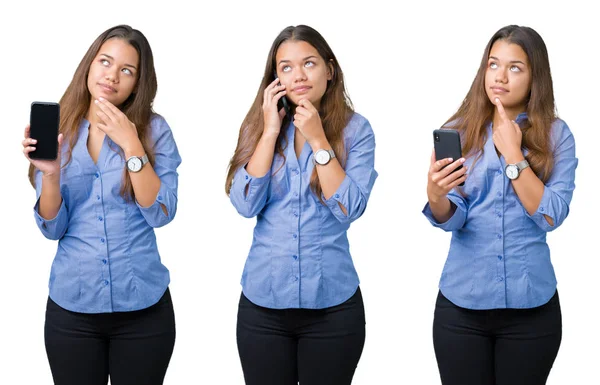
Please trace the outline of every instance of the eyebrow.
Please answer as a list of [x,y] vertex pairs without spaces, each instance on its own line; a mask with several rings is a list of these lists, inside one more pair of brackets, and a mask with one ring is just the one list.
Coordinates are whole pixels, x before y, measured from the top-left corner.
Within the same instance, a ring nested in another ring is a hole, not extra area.
[[[99,55],[104,56],[112,60],[116,60],[113,57],[107,54],[103,53],[102,53]],[[124,64],[124,66],[130,67],[136,70],[138,69],[133,65],[129,64]]]
[[[302,61],[305,61],[312,58],[317,59],[317,56],[313,55],[309,55],[311,56],[308,56],[302,59]],[[283,63],[287,63],[291,61],[289,60],[282,60],[278,63],[280,64]]]
[[[519,60],[515,60],[508,62],[511,63],[519,63],[523,65],[527,65],[525,63]],[[490,56],[488,60],[491,59],[493,59],[498,61],[500,60],[496,57],[492,56]]]

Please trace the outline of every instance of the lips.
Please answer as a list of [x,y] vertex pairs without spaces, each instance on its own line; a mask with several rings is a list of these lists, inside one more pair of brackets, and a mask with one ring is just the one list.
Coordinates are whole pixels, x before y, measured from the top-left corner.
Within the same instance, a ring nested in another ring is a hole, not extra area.
[[490,87],[493,92],[496,93],[500,94],[502,93],[506,93],[510,92],[506,89],[502,87],[498,86],[492,86],[494,87]]
[[293,92],[297,94],[303,94],[307,92],[312,88],[309,86],[301,85],[303,86],[298,86],[293,88],[292,91]]
[[117,91],[116,89],[111,86],[102,83],[98,83],[98,84],[100,87],[101,88],[108,92],[116,93]]

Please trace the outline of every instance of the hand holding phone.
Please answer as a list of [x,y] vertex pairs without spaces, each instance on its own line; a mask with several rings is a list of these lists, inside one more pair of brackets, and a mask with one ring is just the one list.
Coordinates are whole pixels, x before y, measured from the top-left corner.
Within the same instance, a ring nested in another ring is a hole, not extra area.
[[30,159],[39,160],[56,160],[58,156],[58,149],[59,145],[58,141],[60,114],[60,108],[58,103],[46,102],[33,102],[31,105],[30,122],[29,137],[36,141],[34,150],[28,153]]
[[[434,145],[436,160],[440,160],[448,158],[452,158],[455,162],[462,157],[462,148],[458,131],[451,129],[437,129],[433,131]],[[454,173],[463,168],[463,166],[461,165],[451,172]],[[463,187],[464,183],[463,182],[458,185]],[[447,165],[443,167],[449,166]]]
[[[284,109],[286,116],[290,117],[291,113],[291,110],[289,106],[289,104],[286,97],[282,96],[278,101],[277,107],[278,109],[278,113],[282,109]],[[276,71],[274,71],[274,79],[278,78]]]

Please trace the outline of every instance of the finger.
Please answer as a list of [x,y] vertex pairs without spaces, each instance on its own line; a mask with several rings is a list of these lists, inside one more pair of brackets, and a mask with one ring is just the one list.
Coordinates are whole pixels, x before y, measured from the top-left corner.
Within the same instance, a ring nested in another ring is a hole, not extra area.
[[309,111],[314,112],[316,112],[317,111],[313,104],[307,99],[303,99],[299,101],[299,105],[300,105]]
[[299,114],[300,116],[307,117],[310,115],[310,112],[304,107],[299,104],[296,108],[296,114]]
[[57,140],[59,145],[59,149],[61,147],[64,139],[63,133],[59,134]]
[[108,108],[116,117],[120,117],[125,116],[125,114],[113,104],[109,101],[101,97],[100,96],[99,100],[104,106],[108,107]]
[[104,132],[106,135],[106,132],[108,128],[109,127],[105,124],[99,123],[97,124],[97,128]]
[[286,113],[285,108],[281,108],[278,113],[281,121],[282,120],[283,120],[286,115]]
[[430,167],[436,162],[435,151],[435,149],[432,149],[432,151],[430,159]]
[[36,144],[38,140],[30,138],[27,138],[22,141],[22,146],[25,147],[30,146],[28,145]]
[[509,120],[509,119],[506,113],[502,104],[502,103],[498,97],[496,97],[495,100],[495,104],[497,108],[498,112],[503,120]]
[[449,187],[447,188],[452,189],[456,187],[460,184],[466,181],[466,180],[468,176],[469,175],[465,174],[458,178],[447,186]]
[[[464,167],[463,168],[456,170],[452,172],[448,173],[448,175],[442,177],[440,181],[440,184],[444,186],[448,186],[452,183],[458,178],[459,178],[467,173],[467,169],[468,168]],[[442,175],[441,171],[439,174]]]
[[24,154],[28,156],[29,153],[36,150],[36,147],[32,146],[26,146],[28,147],[24,147],[23,152]]
[[29,138],[30,136],[30,125],[28,125],[25,127],[24,136],[25,138]]
[[116,121],[117,118],[107,105],[106,105],[99,100],[94,100],[94,103],[98,106],[100,110],[96,112],[99,117],[100,117],[107,123],[110,121]]
[[438,172],[446,166],[450,164],[453,160],[452,158],[446,158],[438,160],[437,160],[432,163],[430,170],[432,172]]

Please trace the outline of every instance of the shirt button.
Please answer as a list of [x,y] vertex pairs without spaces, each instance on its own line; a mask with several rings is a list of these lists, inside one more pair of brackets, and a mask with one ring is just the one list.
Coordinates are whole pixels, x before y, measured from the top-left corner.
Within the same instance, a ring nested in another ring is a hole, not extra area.
[[501,239],[502,237],[501,233],[500,235],[499,233],[497,236],[498,239]]
[[340,198],[340,195],[339,194],[335,194],[335,198]]
[[294,196],[297,197],[298,197],[298,193],[296,192],[294,192]]
[[501,197],[502,195],[501,191],[500,193],[499,191],[497,194],[498,197]]
[[297,234],[293,234],[293,238],[296,239],[297,238]]
[[498,218],[501,218],[502,216],[502,214],[501,213],[497,213]]
[[101,243],[104,243],[105,241],[105,239],[104,238],[100,238]]
[[249,179],[248,175],[246,175],[245,178],[247,181]]
[[498,259],[501,260],[502,260],[502,256],[500,255],[498,255]]
[[500,282],[503,281],[503,277],[499,277],[496,279]]
[[109,283],[108,280],[104,280],[104,284],[106,287]]
[[162,196],[160,195],[158,195],[158,199],[159,201],[162,200]]
[[293,278],[295,278],[295,281],[298,281],[298,277],[297,276]]
[[107,264],[107,260],[106,259],[102,259],[102,263],[105,264]]
[[544,212],[544,208],[542,207],[540,207],[540,211],[543,212]]
[[101,196],[100,198],[100,195],[97,195],[96,199],[97,197],[97,200],[100,200]]
[[100,176],[98,172],[97,172],[94,174],[96,178],[100,178],[98,177]]
[[499,176],[500,175],[502,174],[502,170],[499,169],[497,172]]
[[296,212],[293,213],[295,217],[298,217],[298,213]]
[[293,255],[293,257],[296,261],[298,257],[297,255]]
[[100,216],[99,215],[98,220],[102,222],[103,220],[104,219]]

